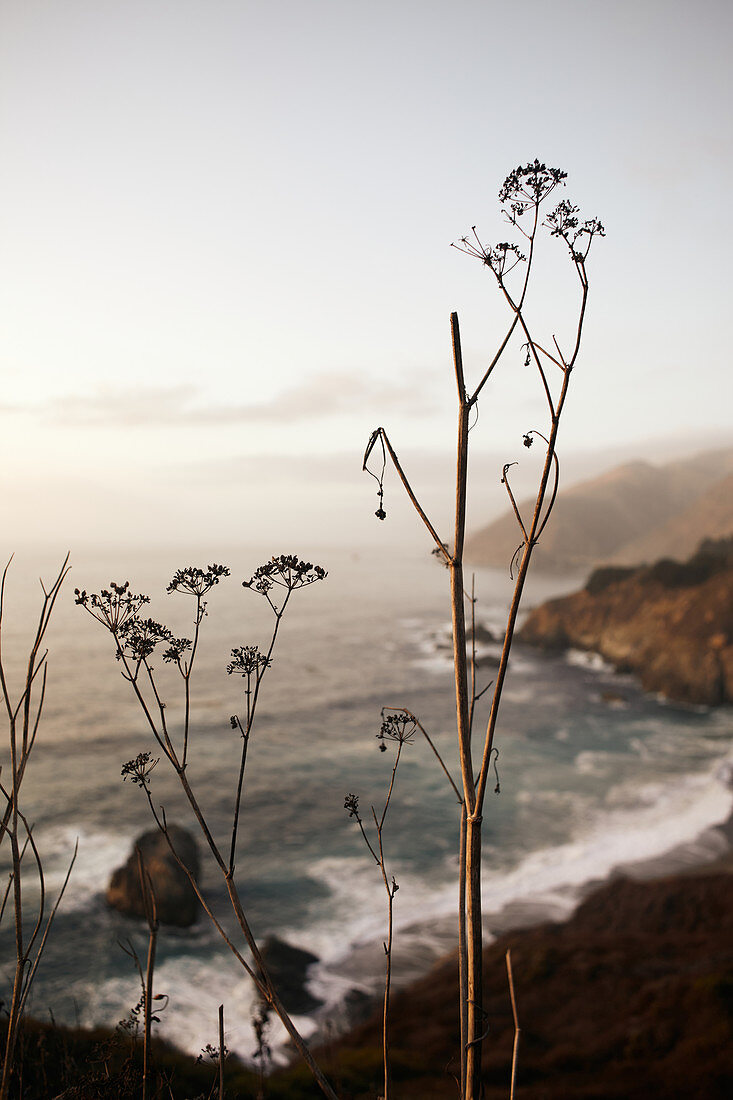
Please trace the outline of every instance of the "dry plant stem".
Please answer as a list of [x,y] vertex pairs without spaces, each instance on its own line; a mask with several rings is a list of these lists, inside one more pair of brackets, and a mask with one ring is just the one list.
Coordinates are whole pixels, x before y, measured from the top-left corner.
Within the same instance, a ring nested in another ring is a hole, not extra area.
[[[541,224],[566,244],[582,288],[572,355],[564,356],[554,335],[555,357],[535,341],[523,313],[533,268],[541,205],[566,178],[566,173],[536,161],[512,170],[499,192],[505,220],[525,238],[528,256],[523,256],[516,244],[505,242],[486,249],[474,228],[472,239],[466,236],[454,247],[477,259],[491,271],[513,315],[510,326],[472,395],[466,391],[457,313],[451,315],[453,356],[458,398],[457,458],[454,543],[452,553],[443,545],[417,501],[383,429],[373,432],[365,455],[364,468],[376,440],[380,435],[412,502],[439,548],[450,573],[457,726],[463,795],[460,859],[459,943],[461,1006],[461,1100],[479,1100],[482,1090],[480,1075],[481,1047],[485,1037],[482,988],[481,825],[486,786],[494,750],[495,729],[521,597],[534,548],[551,514],[557,494],[559,467],[555,449],[558,427],[566,396],[570,374],[578,357],[587,303],[588,284],[585,263],[593,238],[605,232],[598,218],[580,222],[577,207],[561,201]],[[531,523],[523,521],[506,475],[511,463],[504,467],[504,481],[523,540],[511,561],[522,554],[508,619],[478,774],[474,770],[470,738],[476,702],[491,685],[476,693],[474,596],[472,591],[472,638],[470,686],[467,665],[463,552],[466,516],[469,414],[515,333],[524,333],[527,367],[534,362],[547,402],[552,426],[547,437],[534,429],[525,435],[524,444],[529,447],[537,434],[548,445]],[[527,266],[517,294],[511,295],[504,279],[524,260]],[[562,386],[554,400],[543,361],[561,370]],[[549,478],[554,471],[554,483],[546,505]],[[520,223],[529,213],[529,229]],[[385,518],[380,504],[379,519]]]
[[[39,727],[45,697],[47,652],[40,652],[57,597],[68,569],[68,554],[53,584],[47,589],[41,580],[43,600],[27,663],[23,689],[17,702],[12,703],[2,652],[2,634],[6,582],[10,561],[5,566],[0,583],[0,688],[8,720],[11,778],[10,786],[0,785],[0,790],[6,802],[0,824],[0,844],[7,836],[11,851],[11,873],[6,899],[12,889],[16,957],[0,1088],[0,1100],[8,1100],[17,1040],[26,1002],[54,919],[76,857],[76,850],[60,894],[50,913],[43,931],[45,904],[45,883],[42,862],[32,834],[32,829],[20,808],[21,787]],[[40,895],[35,923],[27,941],[24,935],[23,859],[29,846],[32,852],[39,884]],[[41,669],[40,696],[34,710],[34,689]],[[21,828],[25,834],[25,841],[20,844]]]
[[251,692],[249,675],[246,693],[246,701],[247,711],[245,728],[242,732],[243,742],[237,788],[235,799],[229,865],[230,875],[234,872],[239,819],[248,746],[253,725],[262,681],[271,661],[277,639],[279,628],[289,600],[292,593],[288,591],[279,610],[268,600],[275,614],[275,624],[263,667],[255,672],[255,689]]
[[[322,1091],[331,1100],[338,1099],[278,996],[245,915],[233,878],[233,858],[236,842],[241,786],[237,790],[229,864],[224,858],[211,832],[189,781],[185,764],[179,759],[165,724],[165,707],[157,691],[152,668],[146,659],[139,663],[144,666],[161,718],[160,728],[156,722],[139,685],[139,666],[133,669],[116,632],[112,631],[125,678],[130,682],[154,738],[174,769],[208,847],[224,879],[232,908],[253,959],[254,968],[249,965],[228,936],[203,897],[190,871],[175,851],[165,821],[156,811],[147,784],[145,790],[152,813],[179,865],[187,875],[203,908],[231,951],[252,979],[264,1001],[274,1009],[291,1039],[295,1048],[306,1063]],[[264,669],[257,676],[245,734],[251,732]],[[282,617],[290,595],[289,591],[281,608],[275,611],[276,621],[267,655],[267,662],[271,658]],[[240,771],[242,778],[248,740],[247,736],[244,741]],[[193,667],[193,653],[186,669],[186,677],[190,677]]]
[[[350,816],[355,818],[367,848],[379,868],[387,897],[387,939],[383,944],[386,958],[382,1021],[383,1059],[383,1100],[390,1100],[391,1092],[391,1077],[389,1031],[389,1016],[391,985],[393,939],[393,903],[398,887],[393,876],[391,884],[386,868],[383,844],[384,826],[394,789],[397,770],[405,741],[399,737],[388,790],[381,815],[378,817],[372,805],[371,811],[376,833],[376,847],[371,843],[358,810],[358,799],[354,796],[347,797],[346,806],[349,811]],[[410,711],[403,708],[383,708],[383,715],[385,709],[397,711],[420,728],[427,739],[427,735]],[[433,745],[433,750],[448,775],[446,768]]]
[[481,1032],[482,976],[481,894],[480,871],[481,835],[481,817],[476,812],[476,794],[471,753],[471,738],[466,645],[463,562],[468,461],[468,438],[470,407],[465,388],[458,316],[454,313],[450,316],[454,364],[459,400],[454,548],[449,562],[458,743],[466,814],[465,857],[461,859],[461,867],[465,867],[465,883],[460,884],[461,896],[465,884],[465,913],[459,913],[459,924],[464,916],[464,927],[459,929],[459,942],[465,945],[463,952],[459,953],[459,986],[466,992],[461,1018],[462,1079],[465,1096],[473,1096],[479,1078],[481,1045],[477,1040]]
[[[202,907],[227,946],[242,967],[252,980],[264,1001],[274,1009],[291,1039],[295,1048],[308,1066],[323,1093],[331,1100],[339,1099],[312,1056],[309,1048],[299,1033],[278,995],[260,952],[243,910],[236,886],[210,833],[206,830],[207,841],[223,875],[231,905],[253,959],[256,969],[249,965],[214,914],[200,890],[192,873],[176,851],[171,839],[165,818],[160,816],[155,809],[147,786],[145,790],[153,817],[164,836],[175,859],[188,878]],[[200,825],[203,817],[190,787],[186,782],[187,795]],[[186,777],[179,774],[182,783]]]
[[386,874],[382,844],[381,828],[378,833],[379,839],[379,848],[380,866],[388,900],[388,934],[386,943],[384,947],[386,959],[385,970],[385,986],[383,1004],[383,1023],[382,1027],[383,1043],[383,1061],[384,1083],[383,1100],[390,1100],[391,1080],[390,1063],[389,1028],[389,1014],[391,983],[393,928],[393,907],[394,893],[390,885]]
[[533,515],[525,542],[509,613],[486,733],[483,756],[477,787],[477,806],[481,807],[484,799],[500,704],[517,617],[534,547],[547,518],[541,520],[549,478],[554,465],[554,451],[561,413],[566,397],[570,374],[566,371],[563,378],[562,387],[547,444],[547,450]]
[[467,1016],[468,994],[466,924],[466,859],[467,813],[464,802],[461,808],[459,847],[459,876],[458,937],[459,983],[460,1066],[460,1098],[466,1096],[465,1086],[466,1082],[468,1039],[468,1023]]
[[144,1033],[143,1056],[143,1100],[147,1100],[148,1086],[150,1082],[151,1027],[152,1021],[153,984],[157,942],[157,922],[150,930],[146,964]]
[[417,717],[408,707],[389,705],[382,709],[389,711],[402,712],[405,716],[411,720],[420,731],[430,747],[455,794],[459,804],[463,804],[463,798],[436,746],[420,721]]
[[391,458],[396,471],[412,503],[432,537],[440,553],[446,562],[449,563],[450,557],[443,543],[429,519],[419,503],[385,431],[382,427],[376,430],[383,440]]
[[219,1100],[224,1100],[224,1060],[225,1056],[224,1041],[224,1007],[222,1003],[218,1009],[219,1041]]
[[381,817],[378,821],[373,808],[372,812],[377,830],[379,854],[379,864],[388,900],[388,938],[384,948],[386,957],[385,984],[383,1007],[383,1029],[384,1100],[390,1100],[391,1081],[389,1043],[389,1012],[391,985],[393,929],[393,905],[396,888],[394,881],[390,885],[386,871],[383,848],[383,828],[394,788],[395,779],[403,745],[399,741],[389,787]]
[[144,1022],[142,1100],[147,1100],[150,1082],[150,1063],[153,987],[158,929],[159,925],[155,895],[150,877],[145,867],[141,851],[139,846],[136,850],[143,903],[149,931],[148,947],[145,978],[143,984]]
[[517,1066],[520,1031],[515,993],[511,960],[511,950],[508,949],[505,956],[512,1011],[514,1026],[514,1035],[511,1070],[510,1087],[510,1100],[514,1100],[515,1095],[516,1073]]

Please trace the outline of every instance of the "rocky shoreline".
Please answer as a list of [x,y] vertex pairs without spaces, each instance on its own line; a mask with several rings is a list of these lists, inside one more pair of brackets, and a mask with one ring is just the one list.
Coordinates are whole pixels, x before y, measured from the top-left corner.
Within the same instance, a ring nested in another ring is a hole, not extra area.
[[[485,1005],[489,1029],[483,1060],[486,1100],[506,1100],[514,1034],[506,974],[505,953],[510,949],[520,1024],[518,1087],[522,1100],[641,1100],[655,1094],[669,1100],[728,1100],[733,1088],[733,818],[711,831],[720,834],[720,843],[709,847],[726,853],[707,865],[689,865],[685,872],[640,880],[636,876],[656,873],[653,868],[631,865],[585,897],[569,920],[545,922],[502,934],[484,953]],[[391,1012],[391,1043],[395,1093],[403,1100],[454,1100],[457,1040],[457,959],[450,955],[423,977],[394,993]],[[25,1031],[24,1100],[114,1098],[138,1095],[121,1082],[132,1080],[130,1067],[122,1074],[129,1039],[105,1031],[61,1028],[28,1020]],[[317,1055],[343,1100],[368,1100],[379,1094],[381,1069],[381,1005],[376,1003],[365,1022],[323,1042]],[[206,1094],[215,1072],[165,1044],[156,1044],[155,1063],[168,1075],[174,1100]],[[301,1100],[322,1095],[302,1065],[272,1072],[264,1086],[270,1100]],[[227,1096],[250,1100],[261,1094],[258,1076],[233,1058],[227,1061]]]
[[653,565],[634,568],[612,567],[595,570],[582,591],[550,601],[531,611],[519,635],[523,642],[547,649],[575,648],[597,652],[620,671],[637,674],[644,689],[680,702],[715,706],[733,703],[733,538],[703,543],[695,555],[683,564],[667,558]]

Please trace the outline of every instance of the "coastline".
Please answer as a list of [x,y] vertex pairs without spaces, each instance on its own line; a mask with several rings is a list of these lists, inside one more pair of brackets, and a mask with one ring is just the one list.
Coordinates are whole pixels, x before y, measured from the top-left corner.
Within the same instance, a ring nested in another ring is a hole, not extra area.
[[[717,779],[725,794],[726,807],[720,820],[647,856],[612,860],[596,875],[585,875],[603,837],[594,839],[586,851],[570,853],[576,862],[566,866],[561,861],[574,844],[534,854],[513,873],[504,877],[494,898],[489,884],[484,887],[484,943],[489,946],[502,937],[549,924],[561,925],[571,920],[579,908],[589,897],[624,879],[643,884],[666,878],[685,879],[690,876],[733,874],[733,793],[728,764],[724,764],[725,780]],[[347,952],[330,961],[320,960],[309,969],[305,988],[324,1003],[322,1009],[311,1018],[309,1032],[316,1042],[320,1035],[339,1033],[362,1022],[372,1007],[381,1001],[383,982],[383,950],[380,936],[351,944]],[[456,938],[455,906],[447,907],[443,898],[430,918],[408,921],[396,927],[392,971],[393,990],[403,991],[422,979],[454,953]]]
[[[733,815],[708,832],[727,848],[710,859],[695,863],[691,848],[676,847],[663,859],[622,866],[604,882],[590,887],[572,914],[561,921],[546,920],[503,932],[484,951],[484,1001],[490,1028],[482,1062],[486,1100],[506,1098],[514,1037],[504,959],[510,950],[521,1030],[518,1082],[524,1100],[641,1100],[655,1093],[668,1099],[728,1100],[733,1084]],[[457,964],[455,954],[442,959],[427,975],[396,992],[392,1002],[391,1045],[402,1098],[446,1100],[455,1094]],[[381,1007],[376,1003],[372,1015],[328,1046],[328,1055],[340,1065],[359,1052],[371,1052],[371,1081],[378,1084]]]
[[[657,858],[618,865],[605,879],[587,883],[569,914],[557,919],[533,905],[508,907],[493,924],[494,938],[484,951],[485,999],[490,1028],[483,1066],[487,1100],[505,1100],[513,1037],[504,956],[510,949],[522,1031],[518,1079],[523,1100],[640,1100],[655,1092],[669,1100],[728,1100],[733,1075],[733,808],[724,820]],[[456,1093],[451,1068],[456,1046],[456,959],[453,951],[393,991],[391,1018],[394,1079],[404,1100],[447,1100]],[[310,1040],[332,1076],[340,1081],[344,1098],[371,1096],[378,1087],[381,1071],[381,1005],[377,997],[352,1003],[355,1019],[327,1022]],[[29,1020],[27,1057],[32,1060],[60,1043],[66,1052],[77,1050],[79,1067],[88,1063],[97,1044],[111,1040],[101,1029],[55,1028]],[[266,1088],[273,1100],[321,1095],[301,1065],[274,1067]],[[256,1081],[234,1056],[228,1068],[228,1086],[244,1097],[256,1095]],[[161,1046],[159,1057],[174,1067],[180,1083],[198,1071],[193,1056]]]

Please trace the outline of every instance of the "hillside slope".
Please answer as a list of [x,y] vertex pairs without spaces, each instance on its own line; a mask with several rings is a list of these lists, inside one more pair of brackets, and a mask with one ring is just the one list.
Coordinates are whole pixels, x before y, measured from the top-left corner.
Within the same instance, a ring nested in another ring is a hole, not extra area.
[[[675,542],[685,547],[678,552],[685,557],[704,537],[718,537],[733,533],[733,513],[728,476],[733,477],[733,448],[707,452],[662,466],[643,461],[628,463],[560,492],[552,516],[535,551],[535,569],[549,573],[578,572],[609,561],[652,561],[663,555],[677,556]],[[472,564],[507,567],[520,539],[516,519],[510,510],[502,517],[466,538],[465,559]],[[525,499],[519,506],[523,516],[531,515],[534,501]]]
[[717,539],[733,534],[733,474],[728,474],[691,503],[686,509],[675,515],[662,526],[652,530],[626,544],[611,557],[613,563],[628,565],[653,562],[668,555],[682,561],[693,554],[702,537]]
[[[520,1024],[517,1094],[527,1100],[647,1100],[651,1096],[674,1100],[723,1100],[731,1095],[733,1079],[733,875],[705,875],[643,883],[617,878],[589,897],[568,922],[507,934],[486,949],[484,956],[484,1003],[489,1029],[482,1062],[486,1100],[507,1100],[514,1033],[504,957],[510,948]],[[393,998],[391,1032],[395,1094],[405,1100],[451,1100],[456,1094],[458,1032],[456,960],[451,958]],[[342,1095],[360,1100],[380,1094],[380,1016],[378,1011],[370,1021],[332,1044],[326,1052],[348,1084]],[[317,1096],[313,1087],[302,1096]]]

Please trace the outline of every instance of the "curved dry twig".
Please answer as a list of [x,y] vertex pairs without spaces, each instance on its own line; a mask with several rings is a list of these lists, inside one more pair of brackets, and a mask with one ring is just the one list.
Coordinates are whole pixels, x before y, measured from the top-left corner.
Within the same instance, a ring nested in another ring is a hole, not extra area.
[[[436,544],[437,551],[449,564],[451,557],[445,543],[441,540],[418,500],[395,452],[384,428],[380,427],[372,433],[365,455],[363,469],[379,482],[380,480],[372,471],[367,468],[366,463],[378,437],[389,454],[396,471],[412,503]],[[382,494],[380,488],[380,508],[376,513],[379,519],[385,517],[380,515]]]
[[519,464],[516,462],[511,462],[504,465],[502,474],[501,483],[505,485],[516,518],[523,534],[525,542],[528,540],[528,535],[514,496],[508,480],[508,470],[514,465]]

